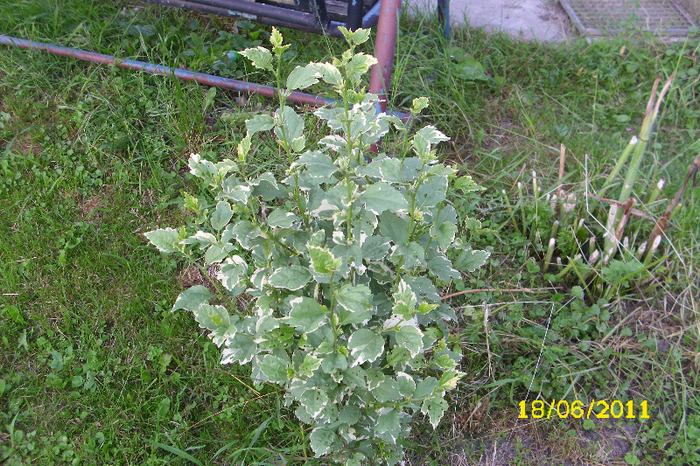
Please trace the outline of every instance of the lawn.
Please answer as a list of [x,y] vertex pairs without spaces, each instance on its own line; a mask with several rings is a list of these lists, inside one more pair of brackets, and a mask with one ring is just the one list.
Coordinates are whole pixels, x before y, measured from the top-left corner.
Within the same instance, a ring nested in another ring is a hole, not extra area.
[[[589,44],[580,39],[557,45],[523,42],[466,28],[453,30],[453,40],[445,43],[434,20],[402,18],[390,105],[405,112],[415,97],[428,96],[431,104],[418,123],[434,125],[452,139],[437,147],[442,161],[481,184],[483,191],[455,191],[453,199],[468,246],[492,252],[487,265],[448,284],[441,291],[459,316],[449,325],[450,343],[461,349],[464,377],[448,396],[449,407],[437,430],[421,415],[414,416],[411,435],[404,441],[407,464],[692,464],[700,462],[699,340],[700,192],[686,177],[700,150],[700,74],[698,38],[667,44],[634,34]],[[188,157],[195,152],[212,161],[235,156],[247,119],[275,108],[271,100],[156,76],[3,46],[0,50],[0,462],[8,464],[167,464],[327,464],[313,457],[308,429],[283,402],[282,390],[272,383],[256,387],[247,366],[219,365],[220,352],[187,311],[169,312],[180,291],[207,281],[195,264],[160,252],[142,235],[150,230],[198,222],[186,205],[186,198],[216,205],[205,186],[189,174]],[[126,1],[107,2],[2,0],[1,34],[269,84],[273,78],[250,65],[238,52],[257,45],[269,45],[269,26]],[[283,30],[289,48],[284,74],[300,65],[341,55],[345,47],[341,40]],[[282,174],[290,164],[272,139],[262,137],[248,163],[252,176],[265,171]],[[619,251],[609,255],[603,232],[612,205],[624,212]],[[653,125],[643,121],[656,76],[660,77],[659,89],[674,75]],[[551,415],[560,400],[597,405],[593,416]],[[656,250],[645,242],[676,194],[679,198]],[[308,108],[296,107],[306,115],[309,141],[323,132]],[[631,179],[631,195],[620,193]],[[401,143],[389,135],[386,147]],[[624,150],[636,135],[637,145]]]

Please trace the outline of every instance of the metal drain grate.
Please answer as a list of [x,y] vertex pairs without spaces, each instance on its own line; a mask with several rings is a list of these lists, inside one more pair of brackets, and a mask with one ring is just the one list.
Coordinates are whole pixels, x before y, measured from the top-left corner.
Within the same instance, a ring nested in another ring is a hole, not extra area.
[[596,37],[619,33],[630,30],[647,30],[664,37],[686,37],[690,28],[695,26],[691,17],[685,12],[681,6],[670,0],[559,0],[562,6],[583,35],[591,37]]

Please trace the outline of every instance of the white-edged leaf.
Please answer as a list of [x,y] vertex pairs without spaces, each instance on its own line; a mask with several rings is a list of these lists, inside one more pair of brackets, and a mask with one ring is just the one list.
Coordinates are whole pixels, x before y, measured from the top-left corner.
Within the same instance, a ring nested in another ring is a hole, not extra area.
[[230,324],[230,316],[226,308],[220,305],[210,305],[206,303],[202,303],[197,309],[193,311],[195,319],[199,324],[201,328],[205,328],[211,330],[215,330],[222,327],[228,328]]
[[258,47],[246,49],[239,53],[244,56],[250,60],[254,66],[258,68],[263,69],[270,71],[274,71],[272,63],[273,58],[271,52],[263,47],[259,46]]
[[312,63],[306,66],[313,68],[312,69],[320,74],[322,78],[325,82],[334,86],[338,86],[342,85],[343,81],[342,75],[337,67],[329,63]]
[[330,177],[338,170],[332,159],[328,155],[315,151],[308,151],[300,156],[292,165],[292,167],[299,165],[307,167],[306,173],[310,178],[317,179],[321,178],[331,181]]
[[230,205],[227,201],[218,201],[216,208],[212,215],[211,220],[212,227],[216,230],[220,231],[227,226],[233,215],[233,211]]
[[163,229],[159,229],[148,232],[143,235],[160,251],[167,253],[175,253],[180,251],[179,245],[180,237],[178,230],[170,228]]
[[484,265],[490,256],[490,252],[483,250],[479,250],[465,249],[460,255],[453,265],[457,270],[473,272],[478,268]]
[[347,324],[360,324],[365,322],[374,314],[371,312],[372,306],[370,301],[371,297],[371,289],[365,285],[361,285],[353,286],[348,284],[343,286],[336,296],[337,302],[342,309],[338,309],[338,316],[342,325]]
[[430,271],[434,273],[439,279],[445,282],[449,282],[453,279],[459,279],[461,276],[459,272],[453,268],[451,262],[442,253],[438,253],[428,260],[427,264]]
[[297,66],[289,75],[287,79],[287,90],[293,90],[304,89],[318,82],[320,75],[312,66],[307,65],[303,67]]
[[397,409],[393,408],[381,408],[379,411],[379,415],[376,422],[375,430],[379,437],[391,444],[395,444],[401,431],[401,425],[399,419],[399,413]]
[[250,362],[257,353],[258,348],[251,336],[246,334],[236,333],[233,337],[227,340],[226,345],[222,353],[221,364],[229,364],[233,362],[237,362],[241,365]]
[[246,121],[247,135],[248,137],[258,132],[264,131],[268,131],[274,127],[274,119],[272,116],[265,114],[257,114],[253,118]]
[[195,285],[185,290],[179,295],[174,304],[172,310],[172,312],[183,309],[191,311],[196,311],[200,305],[207,303],[212,296],[211,292],[205,287],[201,285]]
[[367,361],[372,362],[378,358],[384,351],[384,338],[372,331],[367,329],[357,329],[350,337],[348,341],[348,348],[355,359],[351,366],[359,365]]
[[369,185],[362,194],[362,200],[365,204],[367,209],[373,213],[378,215],[385,211],[398,212],[407,210],[409,205],[404,195],[387,183],[379,182]]
[[295,291],[302,288],[311,280],[312,276],[310,272],[304,267],[297,265],[287,267],[283,267],[276,270],[269,276],[268,281],[269,285],[278,288],[286,289],[291,291]]
[[287,381],[287,369],[288,365],[286,361],[276,356],[270,354],[266,354],[260,359],[258,364],[260,369],[270,382],[282,384]]
[[300,400],[301,403],[312,418],[317,418],[322,412],[329,402],[327,394],[320,390],[316,389],[311,389],[303,393]]
[[235,255],[228,258],[221,264],[217,273],[217,278],[221,283],[231,294],[234,297],[246,290],[247,264],[240,256]]
[[421,410],[424,414],[428,414],[430,422],[434,429],[436,428],[439,422],[448,406],[448,402],[441,397],[436,396],[427,399],[423,402],[421,406]]
[[307,245],[307,249],[311,262],[311,266],[316,273],[321,274],[328,274],[337,272],[342,264],[342,258],[337,258],[327,249],[315,246]]
[[291,326],[295,327],[305,333],[310,333],[317,329],[327,318],[326,309],[313,299],[308,297],[297,297],[290,301],[291,308],[287,322]]
[[290,228],[295,222],[299,220],[299,217],[291,212],[288,211],[283,208],[277,208],[268,215],[267,224],[271,227],[286,228]]
[[336,434],[331,430],[327,428],[320,427],[313,430],[310,436],[310,443],[311,447],[314,452],[316,457],[320,457],[328,453],[331,449],[332,445],[336,438]]
[[293,108],[286,106],[282,110],[278,109],[275,115],[276,122],[275,133],[280,140],[285,140],[290,143],[295,139],[301,137],[303,133],[305,123],[303,118],[295,112]]
[[412,358],[415,358],[418,354],[422,352],[424,348],[423,343],[423,334],[420,329],[412,325],[404,325],[396,332],[395,336],[397,345],[406,348],[410,353]]

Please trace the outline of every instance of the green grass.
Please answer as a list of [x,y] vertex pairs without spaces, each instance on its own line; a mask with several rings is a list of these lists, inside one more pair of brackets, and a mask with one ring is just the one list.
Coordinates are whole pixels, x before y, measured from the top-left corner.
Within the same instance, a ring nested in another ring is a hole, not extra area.
[[[456,29],[451,44],[445,44],[433,22],[403,20],[391,103],[404,110],[415,96],[428,95],[432,103],[427,119],[454,139],[443,146],[444,156],[487,188],[483,195],[458,199],[459,212],[479,220],[482,226],[468,225],[473,245],[494,250],[488,266],[445,291],[473,291],[451,301],[461,310],[452,335],[463,346],[465,379],[453,398],[450,411],[436,433],[418,417],[407,443],[412,464],[463,464],[491,457],[507,462],[626,461],[690,463],[699,459],[700,403],[698,391],[698,326],[699,206],[697,189],[689,189],[672,220],[658,258],[668,257],[622,287],[602,278],[603,294],[579,298],[576,279],[553,280],[542,273],[544,251],[538,247],[530,221],[535,205],[546,207],[545,194],[557,186],[560,143],[567,145],[565,188],[577,197],[572,218],[603,218],[601,208],[583,194],[599,188],[632,135],[638,132],[654,77],[676,72],[676,82],[665,100],[634,191],[639,208],[653,217],[660,215],[698,152],[698,43],[615,40],[554,46],[521,42],[468,29]],[[154,251],[140,233],[184,221],[182,192],[205,193],[187,173],[186,160],[191,151],[222,158],[234,151],[246,119],[272,102],[219,90],[209,106],[203,88],[194,84],[5,47],[0,53],[0,459],[8,464],[90,462],[155,464],[194,459],[202,463],[305,463],[311,457],[307,432],[273,386],[256,391],[243,368],[218,366],[218,353],[188,314],[168,312],[180,289],[201,279],[192,269]],[[130,2],[35,2],[14,0],[3,2],[0,33],[265,83],[270,79],[227,53],[266,41],[268,27],[151,6],[135,10]],[[517,422],[518,404],[528,393],[545,399],[648,400],[650,419],[643,422],[560,420]],[[292,52],[289,68],[341,52],[341,42],[285,30]],[[260,170],[285,170],[276,148],[261,143],[253,166]],[[651,231],[653,221],[635,217],[627,229],[641,239]],[[660,178],[667,182],[657,202],[645,203]],[[532,169],[543,191],[532,192]],[[320,45],[312,52],[303,51],[310,38]],[[616,197],[621,178],[611,185]],[[542,225],[552,219],[541,212]]]

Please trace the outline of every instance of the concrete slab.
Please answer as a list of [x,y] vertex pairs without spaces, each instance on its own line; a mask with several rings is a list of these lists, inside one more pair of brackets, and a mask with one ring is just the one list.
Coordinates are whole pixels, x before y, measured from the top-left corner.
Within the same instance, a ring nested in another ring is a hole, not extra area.
[[[503,32],[513,37],[525,40],[535,40],[547,42],[565,41],[571,34],[571,26],[568,17],[557,1],[549,0],[450,0],[450,23],[453,27],[468,24],[472,27],[481,28],[495,32]],[[437,7],[437,0],[406,0],[404,7],[404,12],[409,13],[419,11],[431,13],[435,12]]]

